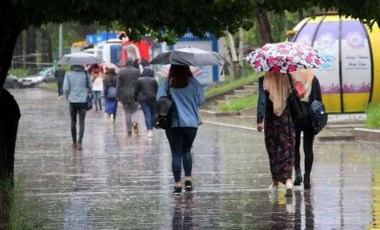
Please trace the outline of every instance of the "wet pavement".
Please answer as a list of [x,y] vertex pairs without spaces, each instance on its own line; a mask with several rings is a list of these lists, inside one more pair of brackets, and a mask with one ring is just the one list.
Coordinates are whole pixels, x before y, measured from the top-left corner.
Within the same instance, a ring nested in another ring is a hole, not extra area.
[[15,167],[16,185],[20,195],[18,200],[20,211],[18,218],[21,226],[28,229],[355,229],[378,228],[380,215],[380,144],[360,141],[316,141],[310,191],[304,191],[302,186],[294,187],[294,197],[285,198],[283,186],[277,191],[268,189],[270,181],[269,165],[262,134],[253,129],[222,125],[229,123],[222,120],[217,121],[204,118],[193,147],[193,174],[194,192],[175,196],[171,194],[173,179],[171,171],[171,157],[167,140],[162,130],[154,130],[154,138],[147,138],[140,110],[140,135],[126,136],[124,117],[120,106],[115,124],[101,112],[89,111],[87,115],[82,151],[71,150],[70,123],[67,102],[58,100],[55,92],[37,88],[11,90],[22,111],[17,142]]

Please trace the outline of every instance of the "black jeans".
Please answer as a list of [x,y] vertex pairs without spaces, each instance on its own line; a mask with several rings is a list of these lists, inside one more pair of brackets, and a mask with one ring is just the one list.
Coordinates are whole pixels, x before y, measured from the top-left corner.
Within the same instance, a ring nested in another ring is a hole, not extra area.
[[[303,148],[305,156],[304,162],[305,172],[306,175],[310,175],[312,167],[313,161],[313,148],[314,136],[308,128],[303,129]],[[295,170],[300,170],[300,150],[301,136],[301,132],[302,130],[296,126],[295,129],[296,133],[295,154],[294,166]]]
[[185,177],[186,176],[190,177],[192,172],[192,163],[191,148],[196,136],[197,132],[197,128],[189,127],[176,127],[174,128],[170,128],[166,129],[166,135],[168,139],[170,146],[172,154],[172,170],[175,182],[181,181],[181,160],[182,162],[185,173]]
[[[85,117],[87,109],[85,108],[87,107],[86,103],[70,103],[70,107],[71,125],[71,131],[73,143],[77,143],[81,144],[83,139],[85,123]],[[77,117],[79,114],[79,138],[77,141],[77,133],[76,129]]]

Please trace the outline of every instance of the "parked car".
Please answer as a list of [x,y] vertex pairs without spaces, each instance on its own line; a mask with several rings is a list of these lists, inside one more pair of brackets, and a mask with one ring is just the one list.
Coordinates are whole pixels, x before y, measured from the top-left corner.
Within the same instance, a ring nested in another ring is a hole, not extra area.
[[56,81],[54,75],[54,69],[51,67],[36,67],[30,71],[24,76],[19,78],[18,83],[22,86],[36,86],[42,83],[51,82],[52,82]]
[[4,88],[17,88],[19,87],[18,78],[15,76],[11,74],[9,75],[7,75],[4,85]]

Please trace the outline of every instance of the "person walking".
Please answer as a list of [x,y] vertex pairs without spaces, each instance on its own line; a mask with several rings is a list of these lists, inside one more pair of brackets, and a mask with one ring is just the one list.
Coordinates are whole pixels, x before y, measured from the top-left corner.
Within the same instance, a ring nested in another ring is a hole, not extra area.
[[265,139],[265,143],[268,155],[272,180],[271,188],[277,188],[279,183],[280,182],[286,185],[286,196],[292,196],[292,173],[294,160],[295,142],[295,130],[289,107],[287,101],[291,91],[289,80],[286,74],[270,72],[266,72],[264,77],[259,79],[259,93],[257,117],[257,129],[260,133],[264,129]]
[[[69,107],[71,120],[71,124],[72,146],[73,149],[82,150],[82,142],[84,134],[85,126],[85,119],[87,108],[87,97],[90,91],[91,91],[92,85],[89,74],[85,71],[83,66],[77,65],[73,65],[70,71],[67,71],[64,78],[63,89],[66,98],[69,102]],[[79,136],[77,139],[77,117],[79,117]]]
[[184,187],[186,191],[193,191],[192,174],[192,163],[191,148],[197,134],[199,120],[198,107],[204,103],[205,99],[202,86],[193,76],[190,70],[189,66],[175,65],[171,65],[168,78],[158,87],[157,100],[161,97],[169,94],[174,104],[175,111],[171,113],[171,125],[165,131],[170,147],[172,155],[172,170],[175,183],[173,191],[174,194],[178,194],[182,192],[181,172],[182,168],[181,164],[183,164],[185,175]]
[[124,111],[126,121],[127,131],[128,135],[132,135],[132,127],[135,134],[137,135],[139,132],[139,128],[137,120],[137,115],[138,105],[135,101],[134,96],[135,86],[137,81],[140,76],[140,71],[133,67],[133,58],[128,58],[126,62],[126,66],[119,71],[119,77],[117,83],[117,99],[122,103]]
[[105,70],[105,77],[103,80],[105,104],[105,112],[109,118],[110,118],[112,114],[113,119],[113,123],[115,123],[117,110],[116,89],[117,82],[118,76],[113,68],[110,68],[106,67]]
[[103,80],[99,66],[96,64],[92,66],[91,65],[90,71],[91,77],[92,75],[92,79],[93,89],[92,87],[93,93],[93,98],[95,106],[95,111],[102,110],[102,108],[101,95],[103,91],[104,86],[103,85]]
[[152,133],[154,122],[154,116],[156,101],[156,97],[158,86],[158,84],[154,77],[154,73],[152,69],[148,67],[145,67],[140,78],[136,82],[134,93],[134,98],[135,102],[140,104],[144,115],[147,132],[147,137],[150,138],[153,136],[153,131]]
[[54,75],[55,78],[57,83],[58,94],[58,98],[60,101],[63,97],[63,85],[65,76],[65,72],[66,72],[62,67],[61,65],[58,65],[57,69],[55,70]]
[[322,101],[320,85],[317,77],[315,77],[312,69],[308,69],[306,70],[299,70],[291,73],[292,77],[296,87],[297,92],[300,97],[302,102],[305,107],[308,114],[305,119],[303,119],[301,123],[296,122],[295,125],[296,142],[295,143],[295,158],[294,163],[295,175],[294,186],[300,186],[302,182],[302,176],[300,164],[300,152],[301,136],[301,132],[303,132],[303,140],[304,162],[304,174],[303,181],[304,189],[311,189],[310,175],[312,168],[314,156],[313,151],[314,135],[312,131],[312,124],[311,120],[310,111],[311,103],[315,100]]

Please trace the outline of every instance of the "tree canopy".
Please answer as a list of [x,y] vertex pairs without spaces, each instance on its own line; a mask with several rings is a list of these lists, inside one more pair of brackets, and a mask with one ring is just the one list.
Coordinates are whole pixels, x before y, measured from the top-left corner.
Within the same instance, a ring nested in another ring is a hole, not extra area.
[[3,85],[11,60],[15,44],[18,36],[22,31],[30,26],[39,26],[50,22],[59,23],[70,21],[76,21],[84,24],[97,23],[101,25],[110,25],[116,23],[123,28],[131,39],[138,39],[142,36],[149,34],[161,41],[174,42],[176,37],[180,37],[189,30],[198,37],[210,32],[219,37],[223,36],[225,31],[233,33],[242,28],[247,30],[253,26],[254,20],[253,12],[257,9],[265,11],[284,12],[284,10],[293,11],[317,6],[324,10],[335,9],[342,15],[350,16],[361,20],[369,25],[376,21],[380,25],[380,2],[376,0],[348,1],[334,0],[289,0],[285,1],[271,0],[194,0],[190,1],[164,0],[141,1],[135,0],[114,0],[110,1],[96,0],[1,0],[0,4],[0,27],[1,31],[0,38],[0,85]]

